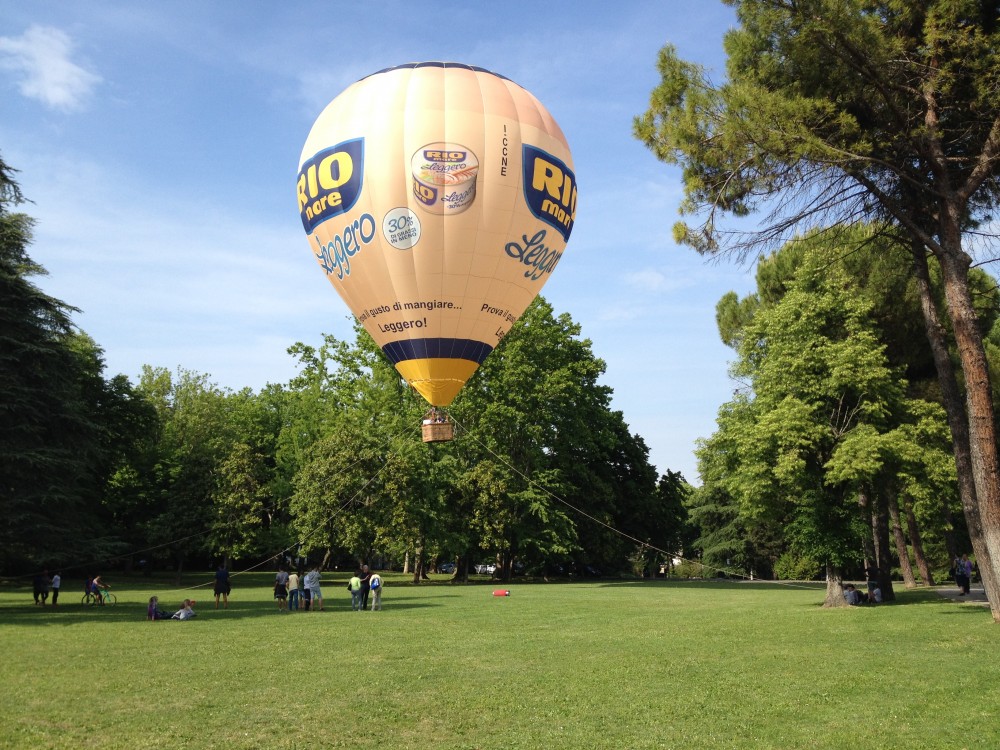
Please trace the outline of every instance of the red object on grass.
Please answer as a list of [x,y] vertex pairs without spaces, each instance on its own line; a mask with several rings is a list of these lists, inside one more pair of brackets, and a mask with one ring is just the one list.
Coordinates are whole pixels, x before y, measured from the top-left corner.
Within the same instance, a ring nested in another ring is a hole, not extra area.
[[510,596],[510,590],[493,590],[493,597],[499,597]]

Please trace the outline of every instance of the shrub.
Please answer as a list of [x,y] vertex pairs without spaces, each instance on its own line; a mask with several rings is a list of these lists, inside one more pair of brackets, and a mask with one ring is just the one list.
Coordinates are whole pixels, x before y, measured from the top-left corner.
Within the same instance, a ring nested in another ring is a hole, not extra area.
[[821,566],[817,561],[807,556],[798,555],[789,551],[785,551],[774,564],[774,575],[777,580],[815,580],[818,576]]

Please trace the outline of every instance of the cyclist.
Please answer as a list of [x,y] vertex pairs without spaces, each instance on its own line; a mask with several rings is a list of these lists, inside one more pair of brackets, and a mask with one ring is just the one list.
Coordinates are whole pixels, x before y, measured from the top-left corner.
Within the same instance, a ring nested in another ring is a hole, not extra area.
[[104,593],[112,587],[110,585],[103,582],[100,575],[96,575],[93,579],[91,586],[91,589],[97,603],[103,606],[105,603]]

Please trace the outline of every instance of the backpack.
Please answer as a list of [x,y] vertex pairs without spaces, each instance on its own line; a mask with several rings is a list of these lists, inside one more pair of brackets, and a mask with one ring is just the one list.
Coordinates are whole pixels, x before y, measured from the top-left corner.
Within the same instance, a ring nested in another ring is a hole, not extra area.
[[373,577],[370,582],[370,589],[375,590],[379,589],[381,585],[380,578],[376,577]]

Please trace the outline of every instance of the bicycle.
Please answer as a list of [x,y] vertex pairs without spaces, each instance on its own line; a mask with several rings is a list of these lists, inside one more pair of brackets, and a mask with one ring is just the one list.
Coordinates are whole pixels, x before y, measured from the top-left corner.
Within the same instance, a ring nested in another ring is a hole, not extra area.
[[81,599],[81,604],[89,606],[98,605],[103,601],[104,605],[116,606],[117,602],[117,596],[108,589],[102,589],[100,595],[100,601],[94,592],[86,592]]

